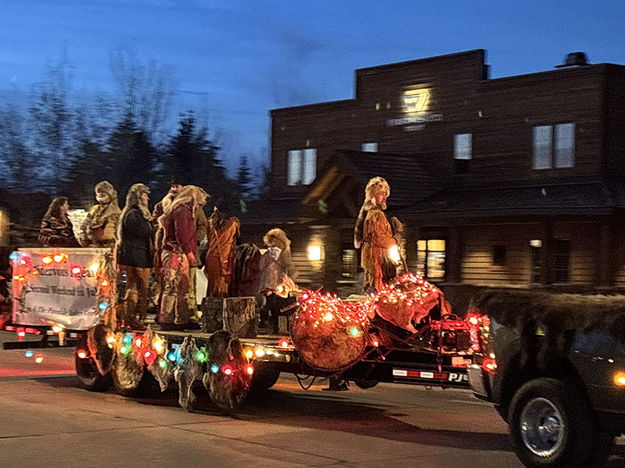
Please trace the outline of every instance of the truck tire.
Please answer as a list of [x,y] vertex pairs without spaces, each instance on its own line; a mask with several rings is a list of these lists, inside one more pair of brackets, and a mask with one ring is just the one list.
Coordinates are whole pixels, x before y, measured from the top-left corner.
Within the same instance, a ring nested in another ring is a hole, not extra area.
[[99,392],[104,392],[110,387],[111,381],[110,374],[104,375],[100,374],[95,362],[92,357],[80,358],[77,353],[78,349],[74,350],[75,360],[75,366],[77,377],[82,387],[90,391]]
[[278,380],[280,375],[280,371],[264,363],[255,364],[254,372],[250,386],[250,392],[257,392],[267,390],[273,386]]
[[599,430],[595,415],[578,387],[572,382],[565,382],[551,378],[539,378],[526,383],[516,392],[511,402],[508,421],[510,430],[515,446],[517,456],[527,467],[587,467],[599,462],[598,457],[605,457],[609,451],[603,449],[610,438]]

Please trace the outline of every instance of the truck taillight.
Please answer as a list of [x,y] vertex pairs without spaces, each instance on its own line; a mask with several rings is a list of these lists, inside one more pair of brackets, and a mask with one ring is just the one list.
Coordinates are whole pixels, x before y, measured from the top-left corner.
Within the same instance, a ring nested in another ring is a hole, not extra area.
[[497,368],[497,364],[494,358],[490,357],[485,357],[482,362],[482,367],[485,371],[490,372],[494,372]]

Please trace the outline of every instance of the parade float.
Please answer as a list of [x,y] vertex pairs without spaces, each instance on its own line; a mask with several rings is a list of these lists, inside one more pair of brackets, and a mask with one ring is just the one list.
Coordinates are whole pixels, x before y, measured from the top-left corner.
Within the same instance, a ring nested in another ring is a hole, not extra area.
[[[143,329],[132,329],[117,322],[116,303],[118,281],[110,252],[103,249],[30,249],[14,252],[11,256],[13,271],[13,328],[19,336],[32,332],[45,337],[41,346],[75,345],[76,372],[81,385],[92,391],[104,391],[112,384],[120,394],[131,396],[147,395],[177,388],[180,406],[188,410],[194,409],[194,383],[202,382],[216,406],[230,410],[240,404],[249,392],[270,388],[282,373],[293,373],[304,388],[309,387],[315,378],[329,378],[333,381],[353,382],[364,389],[381,382],[410,383],[431,386],[467,388],[466,368],[479,344],[475,342],[478,324],[474,317],[456,318],[439,288],[417,275],[405,274],[375,294],[344,299],[323,291],[276,291],[294,300],[281,313],[289,317],[288,332],[281,335],[257,334],[254,322],[254,297],[221,298],[222,330],[161,331],[156,324]],[[38,344],[21,342],[7,345],[32,349]]]

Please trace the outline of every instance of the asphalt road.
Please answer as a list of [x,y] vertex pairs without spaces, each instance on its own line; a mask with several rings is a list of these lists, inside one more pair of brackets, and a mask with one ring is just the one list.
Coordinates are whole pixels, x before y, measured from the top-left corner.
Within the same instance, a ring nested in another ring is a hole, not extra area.
[[[273,389],[247,402],[232,415],[224,415],[214,408],[206,394],[199,394],[199,411],[190,414],[178,407],[176,393],[172,391],[151,399],[127,399],[113,392],[91,393],[78,387],[73,371],[72,349],[43,350],[43,361],[38,365],[21,350],[0,350],[0,467],[118,467],[197,466],[220,467],[342,466],[375,467],[404,466],[433,467],[510,467],[521,466],[513,452],[505,424],[490,406],[475,399],[469,391],[426,389],[412,386],[381,384],[372,389],[362,390],[352,386],[348,392],[324,392],[325,381],[304,392],[292,376],[283,376]],[[619,444],[609,465],[625,466],[625,446]],[[14,336],[0,331],[0,342]]]

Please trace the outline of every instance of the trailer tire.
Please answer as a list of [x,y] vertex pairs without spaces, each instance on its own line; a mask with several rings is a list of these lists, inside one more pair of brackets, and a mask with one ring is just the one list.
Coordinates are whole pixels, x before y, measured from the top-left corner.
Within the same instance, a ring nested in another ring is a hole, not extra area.
[[362,389],[367,389],[375,387],[379,382],[375,380],[357,379],[358,380],[353,380],[356,385],[356,386]]
[[599,457],[604,457],[609,451],[599,449],[611,443],[609,436],[600,430],[594,413],[582,393],[574,382],[565,382],[551,378],[538,378],[530,381],[521,387],[514,396],[510,405],[509,420],[510,431],[514,442],[517,456],[526,466],[535,467],[585,467],[600,463]]
[[82,387],[90,391],[99,392],[104,392],[111,386],[111,377],[110,373],[105,375],[99,373],[96,363],[92,357],[80,358],[77,353],[77,348],[74,352],[75,360],[75,366],[77,377]]
[[250,386],[250,392],[259,392],[267,390],[274,386],[280,377],[280,371],[264,363],[257,363],[254,367],[254,372]]

